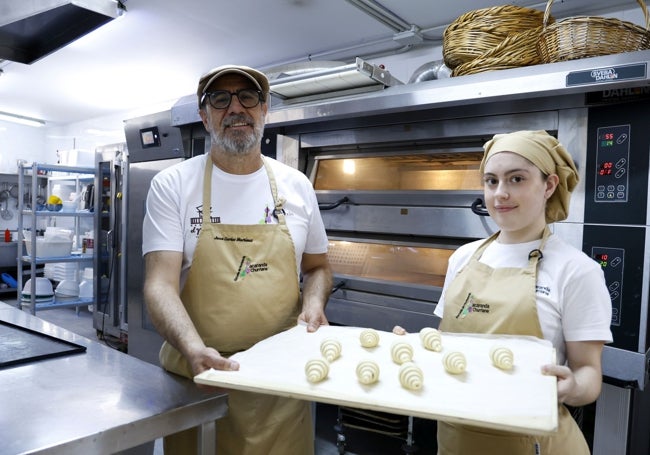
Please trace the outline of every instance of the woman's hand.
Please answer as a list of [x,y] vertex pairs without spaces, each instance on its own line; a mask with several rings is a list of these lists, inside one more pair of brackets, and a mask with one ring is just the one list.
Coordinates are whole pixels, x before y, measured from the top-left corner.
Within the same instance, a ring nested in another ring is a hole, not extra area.
[[571,393],[577,386],[575,378],[573,373],[569,367],[552,364],[542,366],[542,374],[549,375],[553,375],[557,377],[557,398],[560,403],[564,403]]
[[558,388],[558,401],[573,406],[582,406],[594,402],[599,396],[602,384],[601,357],[604,343],[600,341],[583,341],[579,342],[566,342],[568,366],[554,365],[542,365],[542,374],[556,375]]

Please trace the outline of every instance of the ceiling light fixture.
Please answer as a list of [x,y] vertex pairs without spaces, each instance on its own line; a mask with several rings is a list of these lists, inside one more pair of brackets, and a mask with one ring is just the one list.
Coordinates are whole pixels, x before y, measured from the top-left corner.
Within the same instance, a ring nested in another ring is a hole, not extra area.
[[46,122],[42,120],[20,115],[0,111],[0,120],[36,127],[41,127],[45,126]]

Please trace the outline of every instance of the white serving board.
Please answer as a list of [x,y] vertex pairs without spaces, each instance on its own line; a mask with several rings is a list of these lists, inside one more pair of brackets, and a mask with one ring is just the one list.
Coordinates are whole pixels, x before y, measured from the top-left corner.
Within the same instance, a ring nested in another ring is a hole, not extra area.
[[[550,342],[532,337],[442,333],[443,352],[433,352],[422,348],[418,332],[402,336],[380,330],[380,345],[374,348],[365,348],[360,345],[359,335],[363,328],[323,326],[315,333],[307,333],[305,325],[298,326],[262,341],[245,351],[231,356],[241,364],[238,371],[207,370],[194,378],[195,382],[220,387],[271,394],[358,408],[534,434],[553,433],[557,428],[557,386],[555,377],[541,375],[541,365],[555,363],[555,351]],[[398,378],[399,366],[392,361],[390,349],[395,340],[409,341],[414,350],[414,361],[424,372],[424,386],[419,391],[411,391],[402,387]],[[312,358],[321,358],[320,345],[324,338],[335,338],[342,343],[342,355],[330,364],[329,376],[322,382],[312,384],[305,379],[304,364]],[[380,380],[371,386],[358,383],[355,372],[358,361],[369,358],[380,365]],[[495,345],[507,346],[514,352],[514,368],[508,372],[493,367],[488,352]],[[461,351],[467,358],[467,369],[462,375],[451,375],[445,371],[441,361],[443,354],[452,350]]]

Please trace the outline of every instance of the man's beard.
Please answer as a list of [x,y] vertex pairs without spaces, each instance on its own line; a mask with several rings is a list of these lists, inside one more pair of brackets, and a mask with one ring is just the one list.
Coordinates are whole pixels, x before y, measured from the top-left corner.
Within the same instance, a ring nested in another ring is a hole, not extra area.
[[211,139],[213,143],[227,152],[233,154],[242,155],[247,153],[252,149],[261,143],[264,126],[263,124],[255,124],[253,130],[252,134],[245,133],[241,131],[231,131],[227,133],[228,128],[224,131],[214,131],[211,135]]

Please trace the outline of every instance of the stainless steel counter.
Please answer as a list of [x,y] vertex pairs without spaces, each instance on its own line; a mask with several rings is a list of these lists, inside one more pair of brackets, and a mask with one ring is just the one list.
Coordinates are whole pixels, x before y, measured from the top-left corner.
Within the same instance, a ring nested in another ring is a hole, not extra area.
[[56,326],[6,304],[0,301],[0,320],[44,333],[86,347],[86,352],[7,367],[0,369],[0,455],[35,454],[110,454],[134,447],[172,433],[199,425],[202,439],[199,445],[201,454],[214,454],[215,420],[225,415],[227,408],[227,396],[223,390],[212,388],[205,390],[199,389],[192,381],[167,373],[162,369]]

